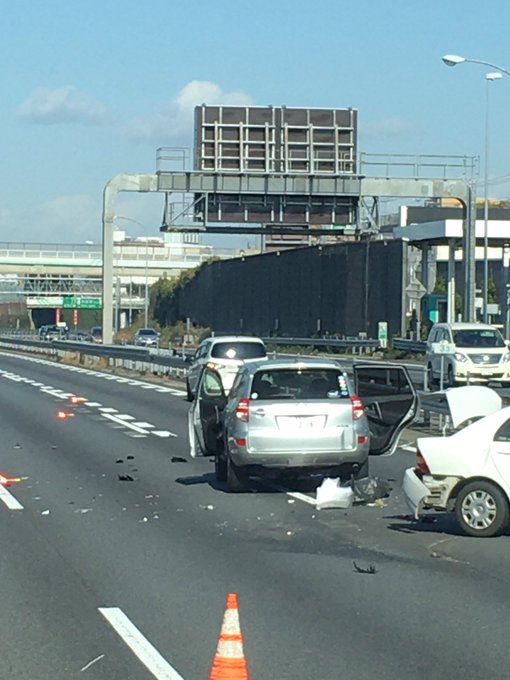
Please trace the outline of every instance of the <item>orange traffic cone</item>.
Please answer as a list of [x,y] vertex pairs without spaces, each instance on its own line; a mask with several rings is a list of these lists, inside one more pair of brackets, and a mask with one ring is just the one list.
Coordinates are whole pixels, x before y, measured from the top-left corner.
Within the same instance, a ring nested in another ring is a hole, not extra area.
[[240,627],[238,603],[237,593],[230,593],[227,597],[226,608],[216,653],[214,658],[209,680],[249,680],[247,665],[243,649],[243,640]]

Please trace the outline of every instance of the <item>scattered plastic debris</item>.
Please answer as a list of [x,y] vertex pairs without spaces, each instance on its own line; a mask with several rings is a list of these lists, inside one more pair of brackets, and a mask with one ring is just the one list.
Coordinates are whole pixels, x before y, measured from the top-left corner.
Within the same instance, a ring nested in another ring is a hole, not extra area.
[[349,487],[342,487],[340,478],[324,478],[321,485],[316,489],[316,506],[317,510],[332,508],[351,508],[354,497],[354,491]]
[[155,497],[151,494],[147,495],[145,495],[145,499],[151,499]]
[[373,574],[377,573],[377,571],[374,565],[370,565],[366,568],[360,567],[353,560],[354,569],[357,573],[368,574]]
[[128,455],[127,458],[127,460],[133,460],[134,458],[134,456],[132,455]]
[[294,532],[293,532],[289,530],[289,531],[286,532],[287,536],[289,536],[293,535]]
[[186,463],[188,462],[185,458],[177,456],[172,456],[171,461],[173,463]]
[[21,445],[18,443],[16,443],[13,448],[16,449],[21,449]]
[[[212,505],[200,505],[200,508],[206,510],[213,510],[214,508],[214,506]],[[178,509],[178,511],[183,511],[179,509]]]
[[127,474],[118,474],[118,477],[119,481],[134,481],[134,479],[131,475]]
[[148,518],[147,517],[143,517],[142,520],[139,521],[142,523],[144,523],[148,521]]
[[80,672],[84,672],[85,671],[98,661],[104,658],[106,654],[102,654],[100,655],[88,663],[80,669]]
[[350,485],[354,494],[354,502],[370,503],[374,503],[378,500],[389,496],[392,489],[391,485],[388,480],[377,478],[379,477],[368,477],[356,480],[353,479]]
[[125,462],[122,460],[124,459],[120,459],[120,458],[115,461],[116,463],[117,464]]
[[41,512],[41,515],[48,515],[50,514],[50,510],[45,510]]
[[288,504],[294,504],[295,502],[295,500],[293,499],[288,499]]
[[85,514],[93,510],[91,509],[93,508],[80,508],[82,509],[78,509],[74,510],[74,513],[79,514]]

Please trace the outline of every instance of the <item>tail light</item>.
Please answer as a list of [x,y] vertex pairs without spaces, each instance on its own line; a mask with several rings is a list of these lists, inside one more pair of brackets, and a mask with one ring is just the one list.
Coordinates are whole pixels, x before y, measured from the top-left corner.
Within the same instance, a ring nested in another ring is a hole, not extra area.
[[352,405],[353,419],[356,420],[362,417],[365,413],[364,407],[362,402],[360,398],[356,396],[351,396],[350,398]]
[[250,400],[247,398],[240,399],[235,412],[236,417],[242,422],[249,422],[249,406]]
[[421,453],[418,448],[416,456],[417,456],[417,468],[422,474],[426,475],[430,475],[430,470],[427,463],[425,459]]

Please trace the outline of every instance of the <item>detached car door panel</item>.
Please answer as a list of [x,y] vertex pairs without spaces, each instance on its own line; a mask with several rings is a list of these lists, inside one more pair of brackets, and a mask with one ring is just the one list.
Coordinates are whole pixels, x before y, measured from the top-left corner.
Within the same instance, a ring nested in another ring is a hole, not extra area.
[[357,364],[353,366],[355,390],[364,405],[370,432],[370,455],[391,454],[397,445],[400,434],[416,417],[418,410],[418,396],[415,388],[405,367],[397,364],[375,363]]

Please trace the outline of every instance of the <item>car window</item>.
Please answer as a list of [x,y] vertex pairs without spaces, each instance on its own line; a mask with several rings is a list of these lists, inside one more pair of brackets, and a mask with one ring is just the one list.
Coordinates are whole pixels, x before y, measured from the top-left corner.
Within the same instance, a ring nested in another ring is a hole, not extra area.
[[292,368],[290,369],[264,369],[257,372],[254,376],[251,391],[251,398],[263,400],[282,399],[297,399],[301,400],[346,398],[350,395],[348,382],[346,376],[338,369]]
[[265,347],[261,342],[219,342],[213,345],[211,356],[213,358],[236,359],[241,360],[266,357],[267,355]]
[[499,442],[510,442],[510,418],[498,429],[494,437],[494,441]]
[[383,370],[379,367],[373,369],[364,367],[357,370],[358,388],[358,396],[363,397],[381,393],[390,395],[407,394],[411,394],[413,390],[404,371],[397,367],[393,368],[390,367]]
[[454,332],[453,335],[454,341],[457,347],[474,348],[502,348],[506,346],[502,334],[496,329],[480,329],[474,328],[472,329],[464,329]]
[[223,388],[221,379],[219,375],[215,372],[207,370],[204,373],[201,390],[203,395],[208,396],[220,396],[223,392]]

